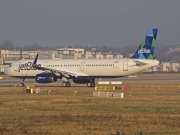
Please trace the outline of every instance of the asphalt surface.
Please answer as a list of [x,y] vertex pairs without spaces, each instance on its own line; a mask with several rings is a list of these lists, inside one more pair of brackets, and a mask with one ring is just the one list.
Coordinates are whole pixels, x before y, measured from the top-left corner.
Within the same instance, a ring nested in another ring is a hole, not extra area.
[[[96,84],[99,81],[115,81],[130,82],[165,82],[169,81],[167,82],[172,81],[180,81],[180,78],[127,78],[121,77],[123,78],[110,78],[96,79]],[[5,85],[19,85],[20,81],[21,83],[20,79],[16,79],[18,80],[0,80],[0,86]],[[36,83],[34,79],[27,79],[23,82],[27,85],[32,84],[39,84],[37,83]],[[56,82],[50,84],[59,84],[61,87],[61,85],[63,81],[61,80],[59,80]],[[68,80],[72,83],[73,85],[73,81],[72,80]]]

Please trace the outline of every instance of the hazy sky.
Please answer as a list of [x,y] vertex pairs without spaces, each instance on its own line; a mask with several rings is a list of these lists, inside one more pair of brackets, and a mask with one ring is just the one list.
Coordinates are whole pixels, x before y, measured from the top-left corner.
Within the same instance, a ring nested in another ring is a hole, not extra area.
[[60,45],[64,46],[77,45],[77,44],[85,46],[90,45],[99,45],[124,46],[134,44],[140,44],[150,28],[159,28],[157,43],[168,45],[180,44],[180,0],[0,0],[0,42],[4,40],[10,40],[16,44],[20,43],[20,46],[36,43],[42,46],[55,46]]

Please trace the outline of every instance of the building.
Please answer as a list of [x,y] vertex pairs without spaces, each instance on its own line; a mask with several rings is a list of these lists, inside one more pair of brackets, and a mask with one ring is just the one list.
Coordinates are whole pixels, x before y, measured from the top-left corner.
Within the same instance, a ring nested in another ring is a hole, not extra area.
[[36,57],[37,51],[22,51],[22,59],[34,59]]
[[41,59],[52,59],[53,57],[53,50],[37,50],[38,58]]
[[2,59],[0,59],[0,73],[4,73],[5,69],[9,66],[9,63],[4,63],[4,60]]
[[85,53],[84,49],[78,48],[61,48],[54,50],[52,55],[52,59],[80,59],[84,58],[84,53]]
[[17,50],[13,49],[15,50],[0,50],[0,57],[1,59],[12,60],[17,60],[21,58],[21,51]]
[[27,51],[13,50],[0,50],[0,58],[6,60],[12,60],[27,59],[31,59],[35,58],[35,57],[37,53],[37,51]]
[[123,57],[123,55],[121,54],[114,54],[113,57],[114,58],[122,59]]
[[179,72],[180,70],[180,63],[172,62],[163,62],[160,66],[160,71],[167,72]]

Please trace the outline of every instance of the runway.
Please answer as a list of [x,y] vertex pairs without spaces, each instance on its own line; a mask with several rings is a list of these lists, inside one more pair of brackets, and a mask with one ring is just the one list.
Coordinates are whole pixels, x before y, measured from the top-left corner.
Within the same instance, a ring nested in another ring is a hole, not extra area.
[[[96,82],[97,83],[99,81],[115,81],[130,82],[165,82],[169,81],[167,82],[172,81],[180,81],[180,78],[129,78],[124,77],[120,78],[114,78],[108,79],[110,78],[105,79],[107,78],[99,79],[101,78],[96,79],[95,83]],[[14,79],[16,80],[0,80],[0,84],[1,86],[4,85],[19,85],[20,81],[19,79]],[[34,79],[26,79],[25,82],[26,85],[35,84],[39,84],[37,83],[36,83]],[[61,85],[63,81],[61,80],[57,80],[59,81],[52,83],[48,83],[51,84],[59,84],[61,87]],[[71,79],[70,81],[72,84],[73,86],[73,82]],[[49,84],[44,84],[47,85]]]

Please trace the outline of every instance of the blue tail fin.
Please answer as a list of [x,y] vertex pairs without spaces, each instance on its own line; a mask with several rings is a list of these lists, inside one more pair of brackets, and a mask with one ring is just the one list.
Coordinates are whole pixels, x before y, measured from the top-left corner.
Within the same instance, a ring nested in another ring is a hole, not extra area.
[[150,29],[150,30],[143,41],[140,45],[137,51],[136,52],[131,58],[140,59],[153,59],[154,48],[155,46],[156,40],[158,29]]

